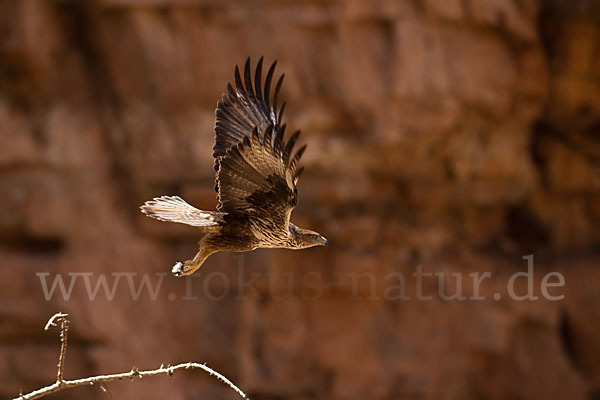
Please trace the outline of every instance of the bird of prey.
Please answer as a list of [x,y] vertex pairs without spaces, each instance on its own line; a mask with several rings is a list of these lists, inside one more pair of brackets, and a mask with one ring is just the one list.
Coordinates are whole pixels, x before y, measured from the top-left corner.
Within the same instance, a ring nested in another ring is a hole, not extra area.
[[294,152],[294,148],[301,131],[297,131],[284,141],[286,125],[281,123],[285,102],[278,109],[278,97],[284,76],[279,77],[271,98],[271,87],[276,61],[269,67],[263,87],[262,82],[262,56],[255,69],[253,85],[249,57],[245,63],[243,81],[238,67],[235,68],[235,89],[230,83],[216,109],[215,142],[213,149],[214,165],[216,173],[217,211],[203,211],[192,206],[177,196],[161,196],[147,202],[140,207],[143,213],[155,219],[186,224],[200,228],[205,234],[199,242],[199,250],[193,259],[175,263],[172,273],[177,276],[189,275],[195,272],[211,254],[222,251],[244,252],[260,248],[277,248],[300,249],[316,246],[327,246],[327,240],[319,233],[299,227],[290,222],[291,213],[298,200],[297,182],[303,168],[298,168],[298,162],[305,149],[306,144]]

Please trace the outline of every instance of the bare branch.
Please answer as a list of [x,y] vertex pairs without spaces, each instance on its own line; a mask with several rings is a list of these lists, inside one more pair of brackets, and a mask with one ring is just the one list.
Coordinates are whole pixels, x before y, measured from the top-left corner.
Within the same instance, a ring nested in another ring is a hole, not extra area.
[[62,374],[66,352],[67,344],[67,337],[68,325],[67,314],[57,313],[47,323],[45,328],[47,331],[50,326],[56,326],[55,322],[60,320],[61,324],[61,352],[59,358],[57,377],[57,381],[53,384],[26,394],[21,394],[13,400],[31,400],[41,398],[64,389],[82,386],[86,386],[98,384],[101,388],[106,382],[128,379],[132,381],[135,377],[140,379],[146,376],[173,375],[175,371],[183,369],[201,369],[226,384],[238,394],[243,400],[249,400],[247,395],[227,378],[218,372],[203,364],[193,362],[181,363],[174,366],[167,366],[161,365],[158,369],[141,371],[134,367],[127,372],[105,375],[100,375],[86,378],[71,380],[64,380]]
[[65,318],[69,315],[59,312],[55,314],[50,318],[45,326],[44,330],[46,330],[46,331],[52,326],[56,326],[56,325],[55,321],[60,319]]
[[69,322],[67,318],[68,314],[58,312],[51,317],[46,324],[44,329],[48,331],[51,326],[58,326],[56,325],[60,320],[60,334],[61,346],[60,350],[58,363],[57,368],[57,382],[63,381],[63,372],[67,346],[68,328],[68,324]]
[[61,320],[61,333],[60,331],[61,346],[57,368],[57,382],[63,382],[63,374],[66,352],[67,348],[68,326],[69,321],[64,315]]
[[127,372],[105,375],[100,375],[92,377],[73,380],[64,380],[27,394],[15,398],[14,400],[30,400],[37,399],[64,389],[82,386],[86,386],[114,381],[127,379],[142,378],[146,376],[168,375],[171,376],[175,371],[183,369],[201,369],[228,385],[231,388],[243,399],[248,399],[246,394],[223,375],[215,371],[206,365],[192,362],[188,362],[172,366],[162,367],[152,370],[140,371],[135,368]]

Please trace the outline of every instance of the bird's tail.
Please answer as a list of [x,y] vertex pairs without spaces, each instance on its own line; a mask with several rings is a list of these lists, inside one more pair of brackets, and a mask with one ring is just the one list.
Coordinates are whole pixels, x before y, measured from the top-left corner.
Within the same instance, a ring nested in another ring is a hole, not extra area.
[[200,210],[192,206],[177,196],[162,196],[146,202],[140,208],[141,212],[150,217],[163,221],[167,221],[187,224],[192,226],[205,227],[217,226],[222,220],[224,213],[213,211],[206,211]]

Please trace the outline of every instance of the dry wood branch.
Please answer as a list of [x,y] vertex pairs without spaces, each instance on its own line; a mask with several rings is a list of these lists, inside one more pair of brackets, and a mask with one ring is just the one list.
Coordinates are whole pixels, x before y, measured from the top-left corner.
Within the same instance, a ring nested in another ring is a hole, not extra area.
[[72,380],[63,380],[63,371],[67,345],[67,337],[68,325],[67,314],[58,313],[51,317],[44,329],[48,330],[50,326],[56,326],[56,322],[60,321],[61,331],[61,349],[58,366],[57,377],[57,381],[53,384],[27,394],[22,394],[13,400],[31,400],[41,398],[64,389],[95,384],[102,385],[107,382],[126,379],[133,380],[136,378],[140,379],[146,376],[168,375],[172,376],[175,371],[183,369],[200,369],[215,377],[226,384],[238,394],[243,399],[248,400],[247,395],[227,378],[209,367],[203,364],[193,362],[181,363],[174,366],[167,366],[161,365],[158,369],[141,371],[134,367],[130,371],[126,372],[104,375],[100,375],[91,377]]

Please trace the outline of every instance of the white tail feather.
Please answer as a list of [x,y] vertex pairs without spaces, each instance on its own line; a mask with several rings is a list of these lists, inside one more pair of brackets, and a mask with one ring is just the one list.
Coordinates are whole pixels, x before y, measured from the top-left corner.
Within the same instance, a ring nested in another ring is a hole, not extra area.
[[200,210],[190,205],[178,196],[162,196],[146,202],[140,208],[142,213],[153,218],[163,221],[182,223],[194,226],[203,227],[214,226],[218,225],[223,213]]

